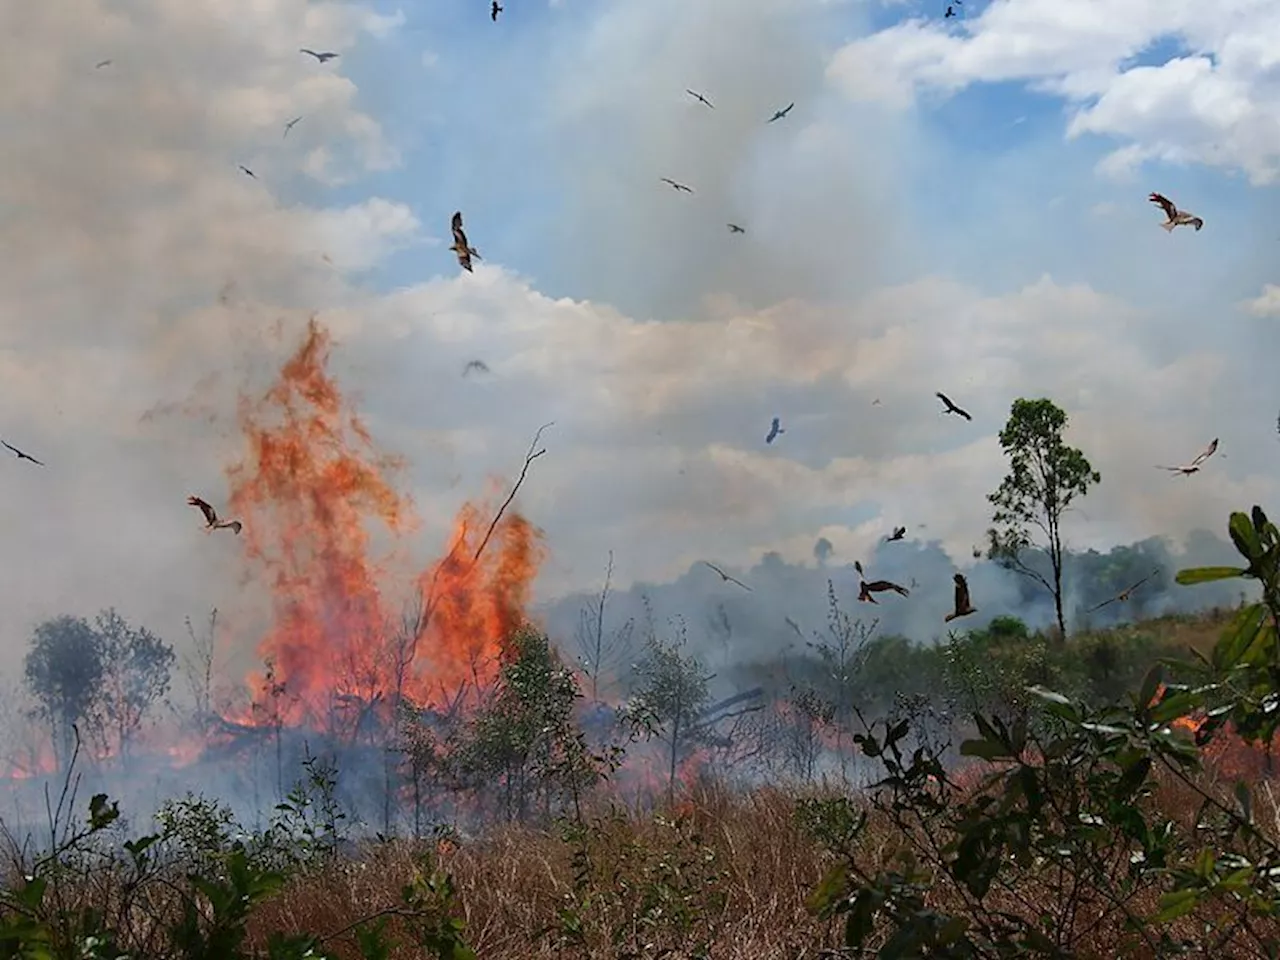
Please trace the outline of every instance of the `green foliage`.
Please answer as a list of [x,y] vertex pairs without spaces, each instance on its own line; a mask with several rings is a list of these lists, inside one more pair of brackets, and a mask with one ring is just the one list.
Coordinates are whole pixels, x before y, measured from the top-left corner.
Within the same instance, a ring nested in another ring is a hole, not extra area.
[[[998,438],[1010,462],[1010,472],[988,498],[995,508],[990,532],[988,557],[1042,585],[1053,596],[1061,638],[1066,636],[1062,581],[1064,558],[1061,524],[1063,516],[1074,500],[1087,494],[1089,487],[1102,479],[1079,449],[1068,446],[1062,438],[1068,420],[1065,412],[1048,399],[1015,399],[1007,422]],[[1027,553],[1036,549],[1049,561],[1048,573],[1030,563]],[[1038,531],[1039,539],[1033,539],[1033,530]]]

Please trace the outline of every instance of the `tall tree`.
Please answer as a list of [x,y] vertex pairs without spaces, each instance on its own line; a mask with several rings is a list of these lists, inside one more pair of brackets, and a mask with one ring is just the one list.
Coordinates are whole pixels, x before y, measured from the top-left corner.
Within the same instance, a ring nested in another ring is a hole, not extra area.
[[55,755],[60,767],[69,759],[74,739],[72,727],[90,716],[96,703],[104,671],[104,667],[97,635],[92,626],[83,618],[65,615],[42,622],[35,628],[29,650],[24,661],[24,673],[28,690],[37,702],[37,713],[49,723]]
[[97,705],[101,712],[103,731],[123,762],[127,762],[131,746],[150,710],[169,693],[175,654],[173,648],[147,629],[131,625],[112,608],[99,612],[94,631],[102,667],[102,683]]
[[[988,532],[989,558],[1041,585],[1053,596],[1060,644],[1067,637],[1063,604],[1063,564],[1062,519],[1072,502],[1088,493],[1089,487],[1102,479],[1079,449],[1067,445],[1062,438],[1068,421],[1066,413],[1049,399],[1019,399],[1013,402],[1009,418],[998,439],[1010,463],[1010,471],[996,491],[987,497],[994,507],[993,526]],[[1033,561],[1037,553],[1047,559],[1048,570]],[[1032,530],[1041,536],[1033,540]]]

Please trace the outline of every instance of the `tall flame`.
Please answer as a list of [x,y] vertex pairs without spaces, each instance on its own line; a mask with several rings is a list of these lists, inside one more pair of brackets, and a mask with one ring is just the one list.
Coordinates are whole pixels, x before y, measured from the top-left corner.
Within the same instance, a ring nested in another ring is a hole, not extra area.
[[383,594],[393,553],[373,557],[372,526],[381,525],[394,544],[419,525],[408,497],[397,492],[388,478],[404,461],[379,455],[363,422],[349,409],[327,367],[332,345],[328,332],[312,318],[300,347],[285,363],[274,386],[255,401],[242,397],[238,415],[250,455],[228,470],[233,514],[243,520],[246,556],[273,596],[274,624],[257,648],[268,669],[248,679],[256,701],[247,722],[332,725],[343,704],[374,705],[399,694],[421,703],[452,694],[464,681],[491,679],[505,638],[521,623],[541,554],[539,532],[516,512],[503,517],[484,552],[476,557],[476,531],[484,528],[480,508],[468,503],[461,508],[449,554],[417,578],[423,616],[405,632]]

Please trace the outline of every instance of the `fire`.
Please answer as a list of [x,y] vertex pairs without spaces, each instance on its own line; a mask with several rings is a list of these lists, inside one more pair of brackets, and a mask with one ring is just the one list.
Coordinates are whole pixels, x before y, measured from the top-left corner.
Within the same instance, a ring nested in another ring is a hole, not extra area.
[[[411,636],[397,630],[401,612],[383,595],[396,545],[419,525],[410,499],[396,490],[389,479],[405,462],[378,454],[362,419],[350,410],[327,367],[332,345],[328,332],[312,318],[299,349],[285,363],[274,386],[255,401],[242,397],[238,418],[250,450],[246,459],[228,470],[231,509],[245,524],[242,535],[255,578],[272,591],[274,624],[257,648],[266,670],[249,678],[254,704],[242,723],[333,726],[344,705],[359,704],[363,710],[401,695],[423,704],[455,690],[463,681],[491,679],[503,640],[522,619],[541,554],[538,531],[514,511],[506,514],[477,558],[481,508],[463,505],[449,554],[417,578],[424,612]],[[372,530],[381,526],[393,548],[375,556]]]

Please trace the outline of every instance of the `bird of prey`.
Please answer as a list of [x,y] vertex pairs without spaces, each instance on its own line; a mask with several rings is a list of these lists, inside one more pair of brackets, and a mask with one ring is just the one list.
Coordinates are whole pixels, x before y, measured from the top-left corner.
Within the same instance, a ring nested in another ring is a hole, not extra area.
[[672,186],[676,191],[693,192],[692,188],[668,178],[664,177],[659,180]]
[[201,509],[206,521],[206,530],[210,531],[216,529],[229,529],[238,535],[244,525],[238,520],[220,520],[215,510],[210,504],[199,497],[193,495],[188,497],[187,504]]
[[962,574],[956,573],[953,578],[955,583],[954,611],[944,616],[944,622],[949,622],[955,619],[977,612],[971,603],[969,589],[966,578]]
[[100,69],[110,65],[114,62],[110,59],[106,59],[99,62],[95,65],[95,69]]
[[1159,469],[1164,469],[1176,474],[1187,476],[1199,471],[1202,464],[1215,453],[1218,447],[1218,438],[1215,438],[1208,447],[1193,460],[1188,466],[1158,466]]
[[468,272],[472,272],[472,258],[478,260],[482,259],[477,250],[470,246],[463,228],[462,213],[459,211],[454,213],[451,222],[451,227],[454,243],[449,249],[456,254],[460,266]]
[[973,420],[971,415],[965,410],[956,405],[953,401],[941,392],[937,392],[936,395],[945,405],[944,413],[953,413],[958,415],[969,421]]
[[1132,593],[1139,587],[1147,582],[1153,577],[1160,572],[1158,568],[1150,574],[1135,583],[1119,593],[1115,596],[1092,608],[1087,612],[1093,612],[1115,602],[1125,602],[1129,600]]
[[27,460],[39,466],[44,466],[45,464],[19,449],[0,439],[0,444],[13,453],[20,460]]
[[780,426],[780,418],[774,417],[771,422],[771,427],[769,432],[765,439],[766,443],[770,444],[781,434],[787,431]]
[[289,121],[284,126],[284,133],[282,139],[287,138],[288,134],[296,123],[303,119],[301,115]]
[[483,361],[476,359],[468,362],[465,366],[463,372],[464,377],[473,370],[483,373],[489,373],[489,368]]
[[894,542],[903,540],[907,530],[906,526],[895,526],[892,535],[886,538],[886,542]]
[[1188,212],[1179,210],[1172,201],[1161,194],[1153,192],[1149,196],[1149,201],[1160,206],[1166,214],[1167,219],[1160,226],[1170,233],[1176,226],[1185,225],[1192,225],[1197,232],[1202,229],[1204,223],[1203,219]]
[[879,604],[874,598],[873,594],[891,590],[903,596],[909,596],[909,590],[899,585],[886,580],[866,581],[860,561],[855,561],[855,569],[863,579],[860,585],[858,601]]
[[741,234],[745,234],[745,228],[733,223],[726,224],[727,225],[731,233]]
[[251,178],[257,179],[255,173],[244,165],[239,165],[239,169],[245,174]]
[[767,122],[771,123],[782,118],[786,117],[795,105],[793,101],[785,108],[776,112]]
[[498,3],[497,0],[493,0],[491,7],[491,18],[493,22],[497,22],[499,13],[503,12],[505,8]]
[[735,584],[741,587],[749,592],[753,592],[751,587],[724,572],[721,568],[707,561],[701,561],[713,570],[721,577],[723,581]]
[[703,95],[692,90],[686,89],[686,93],[705,105],[709,108],[714,109],[714,105]]
[[318,62],[323,64],[329,60],[339,57],[339,54],[331,52],[318,52],[305,48],[300,48],[299,52],[309,55],[317,59]]
[[948,5],[944,14],[944,19],[955,17],[956,15],[954,8],[952,6]]

